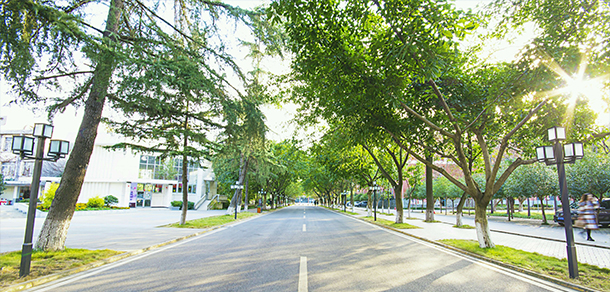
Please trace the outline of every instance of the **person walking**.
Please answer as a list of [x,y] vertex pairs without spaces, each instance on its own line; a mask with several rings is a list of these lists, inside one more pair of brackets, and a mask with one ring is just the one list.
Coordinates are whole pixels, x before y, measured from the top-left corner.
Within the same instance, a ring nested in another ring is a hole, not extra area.
[[587,193],[582,195],[579,205],[579,218],[577,219],[584,221],[584,229],[582,233],[583,237],[586,230],[587,240],[590,241],[595,241],[591,236],[591,230],[598,229],[596,209],[600,207],[597,198],[591,194]]

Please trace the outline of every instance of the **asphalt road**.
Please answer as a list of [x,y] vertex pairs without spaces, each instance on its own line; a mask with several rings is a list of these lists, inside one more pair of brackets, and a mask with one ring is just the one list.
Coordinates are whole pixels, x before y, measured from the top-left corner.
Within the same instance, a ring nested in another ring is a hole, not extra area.
[[300,291],[520,291],[548,291],[567,290],[553,284],[484,263],[373,225],[317,207],[293,206],[171,245],[38,287],[34,291]]

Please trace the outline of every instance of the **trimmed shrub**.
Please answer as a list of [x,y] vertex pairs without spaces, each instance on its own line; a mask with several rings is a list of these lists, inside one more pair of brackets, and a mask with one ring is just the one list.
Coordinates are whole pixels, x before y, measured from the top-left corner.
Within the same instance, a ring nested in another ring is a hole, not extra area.
[[99,197],[100,196],[96,196],[89,199],[87,203],[87,207],[92,208],[100,208],[104,207],[104,199]]
[[[182,201],[172,201],[171,204],[174,207],[180,207],[180,211],[182,208]],[[193,210],[194,208],[194,202],[188,201],[188,210]]]
[[87,204],[83,203],[77,203],[76,206],[75,210],[78,211],[85,210],[87,208]]
[[109,195],[105,197],[104,198],[104,204],[108,207],[109,207],[114,204],[118,204],[119,200],[115,196]]

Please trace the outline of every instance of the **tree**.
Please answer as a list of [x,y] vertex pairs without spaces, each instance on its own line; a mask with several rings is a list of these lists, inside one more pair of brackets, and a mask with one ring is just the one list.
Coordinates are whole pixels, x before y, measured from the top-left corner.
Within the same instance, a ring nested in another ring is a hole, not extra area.
[[[486,215],[487,206],[509,176],[519,166],[533,163],[535,159],[530,159],[533,147],[547,125],[556,124],[566,116],[563,96],[545,92],[561,86],[562,81],[542,66],[533,70],[521,63],[485,65],[467,52],[458,52],[457,44],[464,35],[478,26],[477,20],[471,15],[434,1],[384,1],[354,1],[340,4],[332,1],[320,1],[308,5],[298,2],[284,1],[273,6],[289,23],[286,28],[291,37],[292,50],[295,55],[293,66],[293,78],[297,82],[293,94],[310,120],[321,118],[331,122],[348,118],[358,121],[356,129],[381,128],[412,157],[444,176],[475,200],[475,220],[480,247],[493,247]],[[469,157],[470,143],[477,144],[486,182],[484,187],[475,181]],[[451,159],[462,171],[463,180],[453,176],[433,163],[434,157]],[[578,118],[570,139],[590,133],[592,120]],[[501,171],[500,164],[509,149],[516,149],[522,155]],[[583,103],[576,105],[575,115],[589,117]]]
[[511,177],[506,182],[505,187],[507,195],[511,197],[537,197],[540,201],[542,206],[543,224],[548,224],[545,215],[544,198],[550,195],[556,196],[559,192],[558,178],[556,172],[553,167],[549,167],[541,163],[534,164],[521,167],[515,171]]
[[566,172],[569,192],[571,197],[578,199],[585,193],[590,193],[595,195],[601,200],[602,197],[610,191],[610,159],[606,153],[598,153],[591,151],[585,151],[585,155],[581,160],[577,160],[574,164],[568,164]]
[[[89,23],[85,16],[92,1],[54,2],[10,1],[3,6],[0,33],[2,72],[18,97],[14,102],[25,103],[48,104],[49,118],[58,112],[62,112],[67,106],[84,106],[84,115],[51,210],[46,218],[37,243],[37,248],[45,250],[63,249],[68,229],[80,191],[93,148],[104,105],[108,102],[115,102],[116,84],[122,82],[116,73],[130,66],[129,62],[138,56],[146,59],[154,55],[159,47],[163,47],[165,43],[155,43],[140,50],[133,49],[151,38],[155,39],[159,34],[146,35],[150,32],[162,33],[161,25],[167,25],[173,32],[178,30],[139,0],[111,0],[105,29],[100,29]],[[201,15],[208,11],[213,19],[224,12],[234,18],[247,23],[251,21],[251,13],[218,2],[198,0],[197,3],[203,4],[195,14]],[[181,36],[202,45],[201,36],[189,36],[179,30]],[[66,83],[75,85],[72,91],[67,93],[63,87]],[[205,31],[210,35],[215,33],[214,23]],[[215,54],[214,59],[224,58],[225,54]],[[54,90],[39,91],[43,86]],[[45,96],[44,92],[52,92],[53,96]],[[59,83],[59,79],[70,79]],[[86,62],[78,62],[83,57]]]

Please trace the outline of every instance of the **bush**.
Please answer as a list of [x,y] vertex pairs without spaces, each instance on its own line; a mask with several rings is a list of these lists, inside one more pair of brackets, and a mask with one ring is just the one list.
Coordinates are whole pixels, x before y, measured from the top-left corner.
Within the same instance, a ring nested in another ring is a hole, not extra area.
[[77,203],[76,206],[75,210],[78,211],[85,210],[87,208],[87,204],[83,203]]
[[118,200],[115,196],[109,195],[105,197],[104,198],[104,204],[108,207],[109,207],[114,204],[118,204],[119,201]]
[[104,199],[103,199],[98,196],[97,196],[89,199],[87,203],[87,207],[92,208],[100,208],[104,207]]
[[59,184],[57,183],[52,183],[48,190],[43,194],[42,200],[42,204],[38,206],[38,210],[48,211],[51,205],[55,195],[57,188],[58,190]]
[[[180,211],[182,208],[182,201],[172,201],[171,204],[174,207],[180,207]],[[193,210],[194,208],[194,202],[188,201],[188,210]]]

